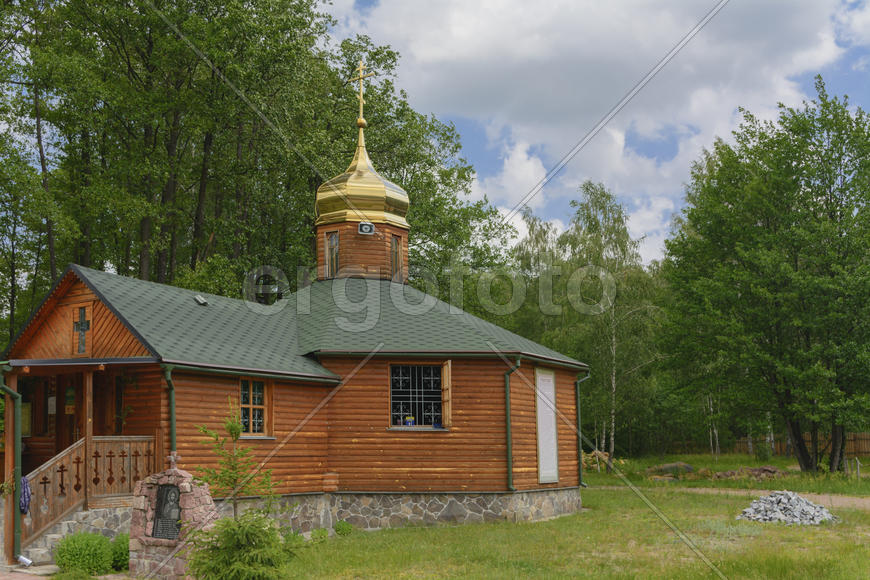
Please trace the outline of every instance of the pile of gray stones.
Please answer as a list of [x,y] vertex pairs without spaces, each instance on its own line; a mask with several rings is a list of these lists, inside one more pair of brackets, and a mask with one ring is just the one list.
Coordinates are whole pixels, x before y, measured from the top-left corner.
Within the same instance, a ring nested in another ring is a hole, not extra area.
[[750,507],[743,510],[742,514],[737,516],[737,519],[765,522],[781,522],[789,524],[810,525],[818,525],[826,521],[836,521],[836,517],[825,508],[801,497],[796,493],[788,491],[776,491],[769,495],[752,501]]

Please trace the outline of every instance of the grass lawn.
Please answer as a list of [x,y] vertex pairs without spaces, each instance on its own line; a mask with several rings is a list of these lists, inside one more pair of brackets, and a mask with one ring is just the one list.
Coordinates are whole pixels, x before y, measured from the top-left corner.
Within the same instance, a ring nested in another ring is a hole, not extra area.
[[[589,490],[583,491],[584,512],[546,522],[513,524],[508,523],[392,529],[368,533],[356,530],[352,535],[304,546],[284,572],[287,577],[332,578],[433,578],[456,577],[489,578],[559,577],[634,578],[715,578],[701,560],[629,490]],[[838,510],[839,523],[814,527],[800,527],[737,521],[733,518],[749,503],[748,498],[691,494],[674,490],[646,490],[648,497],[730,578],[870,578],[870,511]]]
[[[697,469],[707,468],[714,472],[734,470],[740,467],[756,467],[764,465],[771,465],[784,470],[791,468],[797,469],[796,460],[788,457],[774,457],[765,461],[759,461],[750,455],[732,454],[720,456],[719,460],[714,462],[710,454],[654,456],[634,459],[626,459],[615,466],[633,483],[638,486],[657,487],[663,486],[712,487],[748,489],[786,489],[798,492],[829,493],[859,496],[870,496],[870,477],[863,477],[860,481],[854,476],[848,477],[841,474],[805,474],[795,471],[785,477],[763,481],[747,478],[728,480],[713,480],[709,478],[681,480],[674,482],[650,481],[646,476],[645,471],[648,467],[659,464],[680,461],[688,463]],[[621,480],[614,475],[605,473],[603,464],[600,474],[594,469],[584,469],[584,482],[591,486],[603,486],[622,485]],[[870,457],[861,462],[867,467],[867,472],[861,474],[870,476]]]

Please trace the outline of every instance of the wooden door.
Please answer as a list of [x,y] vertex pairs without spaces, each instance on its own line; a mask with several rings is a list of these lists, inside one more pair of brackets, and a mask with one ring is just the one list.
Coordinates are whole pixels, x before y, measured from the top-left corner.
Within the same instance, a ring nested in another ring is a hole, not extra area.
[[84,407],[82,381],[81,373],[59,375],[57,382],[56,421],[57,425],[56,430],[57,453],[61,452],[83,436],[83,411]]
[[106,372],[94,373],[93,395],[94,399],[93,405],[94,419],[94,435],[101,436],[121,435],[122,391],[118,384],[118,375]]
[[48,403],[49,393],[49,377],[19,377],[18,387],[22,397],[21,427],[22,431],[22,468],[24,474],[37,467],[55,455],[55,439],[52,427],[49,420]]

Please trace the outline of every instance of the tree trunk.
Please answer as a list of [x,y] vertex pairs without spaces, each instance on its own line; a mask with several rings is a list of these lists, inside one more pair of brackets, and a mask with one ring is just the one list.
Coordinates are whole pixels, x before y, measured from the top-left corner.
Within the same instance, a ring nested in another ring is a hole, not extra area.
[[750,455],[754,455],[753,438],[753,434],[751,426],[750,426],[748,430],[747,440],[748,454]]
[[16,310],[17,288],[17,269],[15,243],[13,240],[10,240],[10,253],[9,264],[10,284],[9,307],[9,343],[11,343],[15,336],[16,330],[15,316]]
[[37,286],[36,280],[38,279],[38,274],[40,267],[41,260],[42,244],[39,243],[34,254],[33,275],[31,284],[30,311],[28,317],[32,315],[34,310],[38,307],[36,298]]
[[705,411],[710,412],[710,418],[708,422],[708,437],[711,456],[715,458],[713,440],[712,415],[712,405],[710,401],[710,396],[708,393],[707,397],[707,401],[705,401]]
[[[86,267],[91,267],[92,229],[92,221],[89,216],[90,210],[88,206],[88,201],[83,193],[80,199],[80,209],[82,216],[81,221],[81,235],[78,246],[79,248],[76,261],[80,264]],[[82,145],[81,156],[84,191],[91,186],[91,139],[90,132],[86,130],[81,132]]]
[[610,326],[611,334],[611,339],[610,343],[611,351],[610,385],[611,389],[610,406],[610,426],[607,468],[608,473],[612,472],[613,468],[613,460],[615,448],[615,427],[616,405],[617,373],[616,355],[617,351],[617,347],[616,324],[614,308],[611,307],[610,312],[611,322]]
[[829,463],[829,472],[844,471],[845,439],[845,426],[835,424],[832,425],[831,438],[831,451]]
[[144,216],[140,223],[140,245],[139,268],[139,278],[143,280],[150,280],[151,260],[151,255],[150,251],[152,231],[152,218],[149,216]]
[[122,270],[122,275],[126,276],[129,274],[131,265],[132,253],[131,248],[132,250],[133,241],[130,235],[126,235],[125,238],[126,242],[123,249]]
[[[143,280],[151,280],[151,259],[152,251],[151,244],[153,233],[153,218],[150,214],[155,197],[153,191],[154,181],[153,176],[150,172],[145,175],[144,183],[145,187],[144,196],[149,205],[148,211],[150,212],[141,219],[139,236],[140,240],[139,263],[139,278]],[[146,125],[143,132],[145,151],[154,151],[156,148],[157,133],[151,125]]]
[[178,245],[177,224],[172,223],[170,239],[168,282],[171,283],[174,279],[177,269],[177,253]]
[[[41,184],[44,191],[48,194],[47,178],[48,174],[47,163],[43,140],[41,117],[40,96],[39,87],[34,85],[33,90],[36,136],[41,173]],[[58,275],[57,271],[56,260],[54,225],[51,217],[46,217],[46,240],[49,262],[49,273],[51,282],[55,281]]]
[[773,428],[772,415],[768,410],[767,415],[767,423],[766,444],[768,445],[770,452],[771,457],[776,454],[775,442],[775,438]]
[[721,452],[719,438],[718,427],[718,423],[716,420],[716,416],[718,412],[718,400],[716,400],[716,404],[714,404],[714,400],[711,395],[711,416],[714,439],[714,458],[717,462]]
[[718,461],[718,459],[720,452],[718,432],[718,427],[715,418],[715,408],[712,395],[708,393],[707,398],[707,406],[709,413],[709,438],[711,454],[714,461]]
[[[236,215],[239,216],[242,207],[243,189],[241,182],[242,175],[235,175],[235,187]],[[236,155],[237,168],[241,169],[243,150],[243,125],[239,124],[237,130]],[[232,258],[237,259],[241,254],[241,244],[239,239],[238,228],[236,234],[233,238],[232,247]]]
[[197,199],[197,203],[194,215],[193,232],[193,248],[190,265],[192,270],[195,269],[204,252],[204,244],[205,206],[208,180],[209,164],[213,140],[213,133],[209,131],[205,134],[203,146],[203,156],[200,174]]
[[802,471],[809,472],[815,471],[816,467],[812,456],[803,438],[803,434],[799,421],[786,416],[786,426],[790,442],[796,458]]
[[161,227],[161,244],[157,257],[157,282],[164,283],[168,281],[171,276],[170,270],[171,256],[171,243],[166,247],[167,242],[171,240],[175,227],[175,212],[174,207],[178,181],[177,176],[177,153],[180,134],[180,123],[181,113],[176,110],[173,115],[170,131],[166,143],[167,161],[169,165],[169,173],[163,189],[161,204],[164,217]]

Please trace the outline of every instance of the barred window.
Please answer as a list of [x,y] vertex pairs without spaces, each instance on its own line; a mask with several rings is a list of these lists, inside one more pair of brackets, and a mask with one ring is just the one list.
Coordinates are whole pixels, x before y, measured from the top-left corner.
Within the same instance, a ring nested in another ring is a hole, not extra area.
[[391,396],[391,426],[415,426],[444,427],[444,422],[442,418],[443,397],[442,388],[442,365],[392,365],[390,382]]

